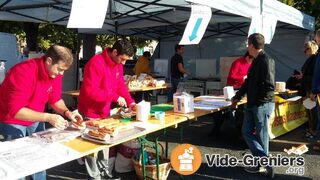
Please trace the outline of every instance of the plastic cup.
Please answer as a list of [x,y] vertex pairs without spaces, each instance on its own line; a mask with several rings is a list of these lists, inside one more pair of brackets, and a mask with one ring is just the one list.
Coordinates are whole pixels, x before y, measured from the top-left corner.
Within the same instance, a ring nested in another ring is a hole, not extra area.
[[155,118],[157,119],[162,123],[166,122],[165,121],[165,112],[161,111],[157,111],[153,114],[155,114]]

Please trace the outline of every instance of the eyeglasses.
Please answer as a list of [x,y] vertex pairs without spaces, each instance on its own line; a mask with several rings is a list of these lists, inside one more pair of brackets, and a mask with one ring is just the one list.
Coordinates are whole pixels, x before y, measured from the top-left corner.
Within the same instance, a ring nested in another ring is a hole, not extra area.
[[309,50],[311,49],[309,48],[307,48],[304,50],[304,54],[305,53]]

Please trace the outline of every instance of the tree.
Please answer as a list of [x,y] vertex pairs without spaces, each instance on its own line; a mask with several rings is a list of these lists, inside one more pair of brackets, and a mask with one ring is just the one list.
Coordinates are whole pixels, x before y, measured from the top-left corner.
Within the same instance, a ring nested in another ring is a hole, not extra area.
[[138,48],[142,48],[149,45],[152,41],[153,40],[149,40],[134,36],[126,37],[128,36],[123,36],[117,37],[116,35],[110,34],[101,34],[97,35],[97,45],[101,46],[102,50],[103,49],[109,46],[109,47],[119,38],[125,38],[129,39],[132,45],[138,47]]
[[132,45],[138,47],[138,48],[142,48],[146,46],[151,45],[149,44],[153,41],[152,40],[144,39],[139,37],[133,36],[132,36],[129,38]]
[[23,23],[21,22],[4,21],[0,21],[0,32],[5,32],[14,34],[19,35],[17,34],[21,34],[25,33],[23,31]]
[[[75,51],[77,47],[77,32],[73,29],[69,29],[64,26],[52,24],[46,24],[42,23],[42,24],[26,22],[25,23],[21,22],[0,21],[0,32],[6,32],[11,33],[16,35],[18,39],[20,44],[26,41],[29,48],[34,51],[40,49],[44,50],[48,49],[51,45],[55,44],[59,44],[67,47]],[[98,34],[97,37],[97,44],[103,48],[110,46],[117,40],[117,36],[112,34]],[[122,38],[127,38],[131,41],[132,45],[141,48],[147,46],[152,42],[149,40],[137,37],[133,37],[119,36]]]
[[39,47],[43,49],[48,49],[51,45],[56,44],[62,45],[67,47],[73,50],[76,50],[77,39],[77,35],[75,31],[73,29],[69,29],[64,26],[51,24],[40,24],[39,29],[39,34],[38,39]]
[[97,45],[101,47],[103,49],[107,47],[113,46],[112,45],[116,40],[117,39],[115,35],[104,34],[100,34],[98,35],[97,36],[96,40]]
[[22,44],[22,42],[25,42],[26,35],[24,31],[23,30],[23,23],[21,22],[4,21],[0,21],[0,32],[4,32],[8,33],[15,34],[18,40],[19,44]]

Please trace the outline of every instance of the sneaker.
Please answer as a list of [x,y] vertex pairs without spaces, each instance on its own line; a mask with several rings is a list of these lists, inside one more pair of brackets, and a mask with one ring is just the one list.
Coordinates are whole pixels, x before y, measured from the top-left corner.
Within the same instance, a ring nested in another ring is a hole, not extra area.
[[267,170],[265,168],[257,166],[258,167],[246,167],[243,169],[247,172],[252,173],[257,173],[264,172]]
[[273,168],[269,166],[268,166],[266,167],[265,167],[268,177],[273,178],[274,178],[275,175],[274,172]]

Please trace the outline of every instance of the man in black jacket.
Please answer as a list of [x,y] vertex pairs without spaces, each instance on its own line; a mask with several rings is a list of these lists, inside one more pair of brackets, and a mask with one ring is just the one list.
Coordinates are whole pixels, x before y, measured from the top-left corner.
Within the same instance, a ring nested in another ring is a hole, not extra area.
[[[242,86],[232,99],[233,107],[237,104],[246,93],[247,95],[247,107],[245,111],[245,116],[242,128],[242,134],[253,156],[258,157],[268,157],[269,145],[268,126],[269,128],[269,118],[274,109],[275,104],[274,103],[275,65],[274,61],[265,54],[264,50],[264,36],[258,33],[254,33],[248,37],[248,51],[250,55],[254,57],[254,59],[248,72],[247,78]],[[265,171],[272,177],[274,176],[273,170],[271,166],[263,167],[259,164],[244,168],[247,172],[254,173]]]

